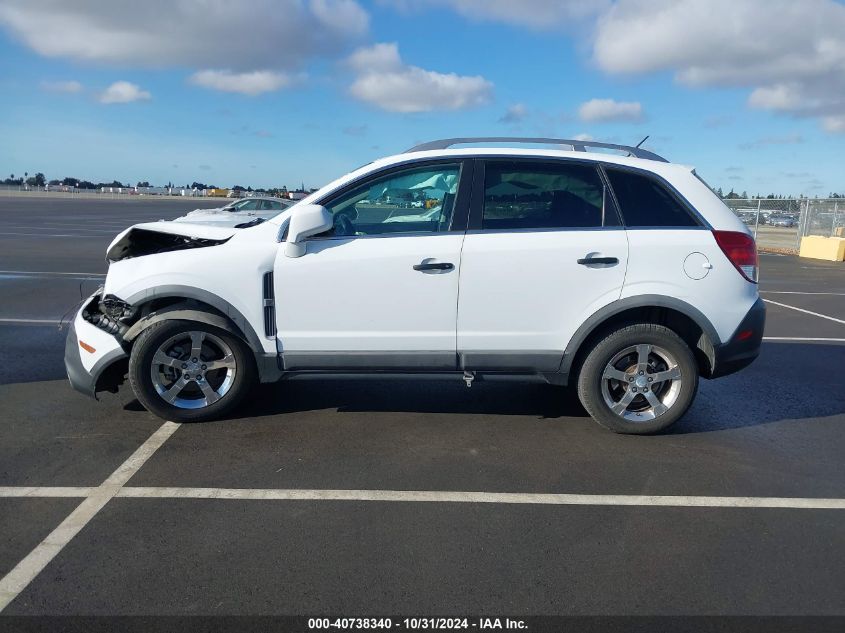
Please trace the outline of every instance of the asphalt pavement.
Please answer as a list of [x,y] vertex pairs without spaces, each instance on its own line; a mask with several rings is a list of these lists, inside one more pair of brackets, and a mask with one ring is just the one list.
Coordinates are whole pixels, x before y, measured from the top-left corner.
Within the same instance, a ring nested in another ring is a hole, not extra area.
[[[127,387],[96,402],[70,390],[62,363],[64,334],[55,323],[105,271],[104,249],[116,232],[134,222],[178,216],[199,205],[194,200],[70,201],[4,199],[0,201],[0,545],[0,576],[28,579],[3,610],[4,615],[532,614],[719,615],[845,615],[845,385],[845,266],[762,254],[760,293],[768,303],[766,338],[760,358],[745,371],[714,381],[704,381],[690,413],[667,434],[651,437],[614,436],[591,421],[572,394],[547,385],[479,382],[468,390],[460,380],[308,379],[261,386],[232,420],[169,427],[159,444],[162,422],[142,409]],[[108,499],[67,539],[67,516],[104,496]],[[46,551],[42,540],[61,524],[47,542],[61,544],[40,570],[31,565]],[[118,486],[105,485],[117,472],[130,477]]]

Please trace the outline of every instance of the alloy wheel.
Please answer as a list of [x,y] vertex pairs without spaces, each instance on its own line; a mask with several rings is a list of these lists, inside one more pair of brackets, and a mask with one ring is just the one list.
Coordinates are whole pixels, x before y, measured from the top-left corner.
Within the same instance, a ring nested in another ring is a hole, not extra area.
[[171,337],[159,346],[152,358],[151,367],[151,378],[154,389],[165,402],[181,409],[197,409],[209,406],[224,397],[232,387],[237,370],[235,357],[230,347],[217,336],[204,331],[187,331]]

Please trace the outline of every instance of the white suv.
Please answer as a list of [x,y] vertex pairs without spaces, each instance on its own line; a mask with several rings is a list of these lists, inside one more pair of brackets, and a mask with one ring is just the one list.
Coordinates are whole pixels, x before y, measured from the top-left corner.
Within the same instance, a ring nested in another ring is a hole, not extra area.
[[[104,287],[82,305],[67,339],[66,366],[72,385],[87,394],[116,389],[127,373],[138,400],[150,411],[169,420],[200,421],[229,414],[256,382],[273,382],[306,373],[442,374],[471,382],[488,376],[542,380],[554,385],[576,385],[583,406],[603,426],[621,433],[654,433],[683,416],[696,394],[699,376],[714,378],[742,369],[758,355],[766,314],[757,289],[757,253],[747,228],[692,171],[640,148],[560,139],[510,139],[494,138],[437,140],[370,164],[340,178],[270,220],[229,227],[162,222],[135,225],[119,235],[108,249],[109,270]],[[519,149],[525,144],[546,144],[551,149]]]

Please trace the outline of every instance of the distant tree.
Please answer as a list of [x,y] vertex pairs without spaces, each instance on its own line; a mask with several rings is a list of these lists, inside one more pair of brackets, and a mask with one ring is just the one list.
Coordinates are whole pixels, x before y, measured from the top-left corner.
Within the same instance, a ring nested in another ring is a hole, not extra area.
[[720,198],[724,198],[724,194],[722,189],[723,188],[719,187],[716,192],[717,194]]
[[748,195],[746,191],[744,189],[741,195],[741,198],[746,199],[748,198]]
[[203,183],[199,183],[201,182],[194,181],[190,186],[191,189],[196,189],[203,190],[209,188]]
[[231,188],[235,191],[246,191],[246,190],[243,186],[239,185],[235,185]]
[[61,184],[61,181],[57,179],[51,179],[48,184],[52,186],[59,185]]
[[39,187],[43,187],[45,183],[45,179],[44,174],[39,172],[34,176],[26,179],[26,184],[30,186]]
[[98,184],[97,187],[100,188],[104,187],[121,188],[126,187],[120,181],[114,180],[111,182],[103,182]]
[[66,177],[60,182],[64,186],[69,186],[76,187],[78,182],[78,179],[70,177]]
[[135,185],[138,187],[150,187],[150,185],[148,181],[140,181]]

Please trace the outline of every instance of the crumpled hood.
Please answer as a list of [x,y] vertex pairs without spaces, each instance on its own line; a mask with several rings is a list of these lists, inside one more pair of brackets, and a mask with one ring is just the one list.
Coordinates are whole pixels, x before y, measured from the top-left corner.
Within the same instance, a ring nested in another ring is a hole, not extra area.
[[221,226],[203,223],[194,224],[186,222],[157,221],[133,225],[119,234],[108,247],[106,254],[108,260],[113,262],[128,258],[164,252],[219,245],[227,241],[239,230],[233,226]]

